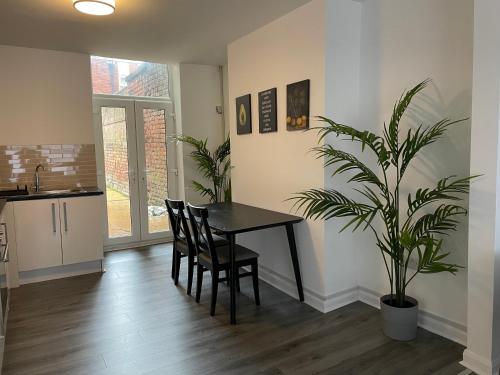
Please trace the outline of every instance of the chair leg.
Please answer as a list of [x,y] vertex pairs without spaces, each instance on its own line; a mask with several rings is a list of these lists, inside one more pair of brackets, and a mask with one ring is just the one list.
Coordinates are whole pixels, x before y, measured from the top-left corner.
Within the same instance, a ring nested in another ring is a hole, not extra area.
[[187,295],[191,295],[192,285],[194,269],[194,257],[193,255],[189,255],[188,258],[188,280],[187,291]]
[[198,264],[197,267],[197,277],[196,296],[196,302],[199,303],[200,299],[202,285],[203,277],[203,266],[200,264]]
[[219,278],[219,272],[215,270],[213,271],[212,272],[212,285],[211,304],[210,315],[213,316],[215,315],[215,310],[217,298]]
[[178,284],[180,269],[181,259],[181,255],[180,253],[176,251],[175,260],[175,272],[174,281],[175,285],[179,285]]
[[236,267],[236,275],[235,273],[236,281],[236,289],[238,293],[241,292],[240,287],[240,282],[239,271],[239,267]]
[[253,282],[254,296],[256,305],[259,306],[260,304],[259,286],[258,279],[258,264],[256,263],[251,265],[252,278]]
[[175,242],[174,241],[173,248],[172,259],[172,263],[171,278],[174,279],[175,277],[175,273],[176,255],[177,251],[176,250]]

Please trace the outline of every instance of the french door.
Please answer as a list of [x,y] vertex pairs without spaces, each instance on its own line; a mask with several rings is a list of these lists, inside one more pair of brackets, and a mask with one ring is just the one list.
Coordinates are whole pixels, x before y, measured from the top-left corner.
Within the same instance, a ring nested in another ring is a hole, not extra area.
[[138,100],[126,98],[115,98],[94,96],[94,111],[96,130],[96,149],[98,169],[98,185],[105,192],[106,202],[106,237],[105,244],[111,247],[119,247],[125,245],[169,238],[171,233],[164,200],[169,195],[176,196],[177,175],[175,143],[168,140],[174,132],[174,120],[171,103],[163,100]]

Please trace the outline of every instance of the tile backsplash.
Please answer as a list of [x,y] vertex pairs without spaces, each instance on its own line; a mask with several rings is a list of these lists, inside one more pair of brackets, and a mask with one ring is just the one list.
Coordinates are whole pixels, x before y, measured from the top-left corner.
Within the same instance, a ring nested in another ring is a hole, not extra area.
[[53,145],[0,145],[0,189],[12,189],[19,185],[22,189],[26,184],[30,190],[33,185],[36,166],[41,163],[45,170],[39,169],[40,183],[42,189],[62,189],[80,187],[92,187],[97,186],[95,148],[94,144],[55,144]]

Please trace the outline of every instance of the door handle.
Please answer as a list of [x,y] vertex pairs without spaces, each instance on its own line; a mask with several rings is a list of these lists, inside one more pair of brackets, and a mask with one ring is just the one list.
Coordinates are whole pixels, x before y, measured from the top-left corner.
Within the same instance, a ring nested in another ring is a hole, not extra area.
[[65,201],[63,204],[64,221],[65,228],[65,232],[68,232],[68,228],[67,211],[67,205]]
[[52,219],[53,229],[53,233],[56,233],[56,226],[55,209],[55,203],[53,203],[51,204],[52,208]]

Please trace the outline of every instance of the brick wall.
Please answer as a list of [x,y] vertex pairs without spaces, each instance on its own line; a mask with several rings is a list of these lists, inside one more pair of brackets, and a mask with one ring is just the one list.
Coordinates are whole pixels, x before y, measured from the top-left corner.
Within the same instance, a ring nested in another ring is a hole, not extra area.
[[128,161],[127,148],[126,128],[125,117],[125,110],[122,108],[103,108],[102,113],[103,135],[105,168],[106,182],[107,186],[121,192],[127,196],[129,193]]
[[145,109],[144,114],[145,152],[146,162],[146,167],[148,171],[147,187],[148,191],[148,205],[163,206],[167,193],[167,152],[166,143],[165,120],[165,115],[163,110],[159,110]]
[[117,92],[119,89],[119,84],[118,67],[116,63],[108,59],[101,58],[97,57],[93,57],[91,61],[91,70],[92,78],[93,94],[109,94]]

